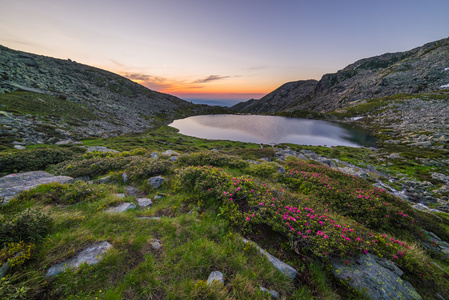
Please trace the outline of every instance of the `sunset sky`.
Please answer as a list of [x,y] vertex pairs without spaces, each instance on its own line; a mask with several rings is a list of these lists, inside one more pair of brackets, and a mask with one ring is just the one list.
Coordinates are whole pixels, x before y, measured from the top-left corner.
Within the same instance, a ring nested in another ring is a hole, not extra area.
[[359,59],[389,52],[403,51],[449,36],[449,0],[379,0],[375,1],[355,0],[225,0],[130,0],[126,1],[112,0],[0,0],[0,44],[13,49],[65,59],[69,58],[78,62],[115,72],[142,84],[151,89],[175,95],[183,99],[232,100],[239,101],[262,97],[285,82],[306,79],[319,79],[323,74],[334,72]]

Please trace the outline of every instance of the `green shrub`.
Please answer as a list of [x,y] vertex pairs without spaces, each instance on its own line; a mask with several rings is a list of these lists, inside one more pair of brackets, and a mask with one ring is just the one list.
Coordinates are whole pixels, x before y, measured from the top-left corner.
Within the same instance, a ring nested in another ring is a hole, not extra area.
[[47,204],[61,204],[68,205],[86,201],[90,201],[100,197],[103,193],[94,189],[92,186],[84,182],[75,182],[77,183],[70,184],[50,183],[41,185],[33,189],[23,192],[16,197],[16,199],[10,200],[11,204],[15,202],[23,202],[33,200]]
[[264,162],[260,164],[250,164],[249,168],[247,169],[247,173],[263,178],[269,178],[273,176],[273,174],[276,174],[279,167],[276,163],[268,162]]
[[0,224],[0,247],[2,248],[6,243],[17,242],[15,243],[22,241],[27,243],[30,242],[37,242],[44,238],[50,231],[52,223],[51,218],[35,209],[27,209],[15,215],[9,220]]
[[31,171],[45,169],[48,165],[57,164],[73,158],[77,153],[75,152],[80,152],[79,148],[68,149],[62,148],[41,148],[39,149],[23,150],[19,152],[9,153],[0,153],[0,175],[4,175],[9,173],[25,171]]
[[150,158],[138,157],[133,157],[129,164],[124,167],[125,171],[129,174],[130,179],[135,180],[145,178],[156,175],[166,174],[171,168],[173,162],[166,160],[155,160]]
[[9,280],[5,277],[4,277],[0,279],[0,298],[3,299],[25,299],[27,298],[27,294],[28,288],[24,287],[19,287],[15,285]]
[[7,243],[4,248],[0,250],[0,265],[8,261],[10,267],[19,266],[23,264],[30,259],[32,251],[35,246],[33,243],[25,243],[21,241],[17,243]]
[[93,177],[99,175],[103,175],[115,171],[123,171],[128,172],[131,179],[134,179],[166,173],[170,170],[172,164],[170,161],[162,160],[156,160],[149,158],[134,156],[128,157],[114,157],[94,158],[82,160],[73,160],[64,162],[57,165],[52,168],[51,171],[56,174],[74,177],[86,177],[84,176]]
[[227,155],[219,152],[210,151],[210,152],[193,153],[189,155],[181,156],[177,161],[178,164],[182,166],[198,166],[207,165],[221,167],[226,167],[237,168],[241,169],[246,167],[248,164],[243,160],[236,156]]
[[94,158],[82,160],[76,160],[66,161],[56,165],[52,167],[50,171],[56,174],[70,176],[75,178],[87,176],[92,177],[99,175],[103,175],[109,173],[109,172],[123,169],[125,166],[131,162],[132,158],[128,157],[106,157],[102,158]]

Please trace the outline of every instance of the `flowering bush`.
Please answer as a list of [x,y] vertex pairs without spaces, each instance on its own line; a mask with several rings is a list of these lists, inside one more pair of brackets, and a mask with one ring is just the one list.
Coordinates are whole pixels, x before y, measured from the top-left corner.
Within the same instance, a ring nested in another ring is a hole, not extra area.
[[338,213],[339,215],[349,217],[357,222],[364,224],[366,227],[393,233],[403,230],[413,235],[418,232],[418,226],[422,226],[447,238],[449,237],[443,226],[436,223],[429,215],[419,211],[414,210],[408,203],[397,198],[387,193],[386,190],[374,187],[364,179],[341,172],[328,167],[311,164],[305,161],[297,160],[289,160],[286,165],[287,172],[280,180],[294,190],[306,191],[312,199],[312,196],[333,211]]
[[33,243],[25,243],[21,241],[17,243],[10,243],[6,244],[4,248],[0,250],[0,266],[7,261],[11,267],[19,266],[25,263],[31,256],[32,251],[35,246]]
[[[331,212],[332,203],[321,203],[308,197],[290,193],[283,189],[277,189],[256,181],[246,176],[234,177],[217,168],[204,166],[202,167],[190,167],[178,170],[175,182],[175,189],[192,189],[199,198],[207,204],[216,204],[221,206],[221,215],[225,216],[231,220],[234,225],[243,226],[245,229],[263,224],[284,235],[294,242],[297,249],[305,247],[319,256],[339,255],[340,256],[371,252],[375,253],[380,256],[397,257],[407,252],[409,245],[389,234],[374,231],[361,224],[347,213],[340,214],[340,210]],[[404,218],[401,214],[394,218]]]

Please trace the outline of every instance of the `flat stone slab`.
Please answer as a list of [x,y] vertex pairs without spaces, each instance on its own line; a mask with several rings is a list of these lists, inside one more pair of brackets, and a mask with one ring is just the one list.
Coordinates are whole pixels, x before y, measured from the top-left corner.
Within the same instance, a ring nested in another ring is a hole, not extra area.
[[361,255],[361,256],[353,262],[348,263],[341,260],[336,260],[332,261],[333,273],[336,278],[346,281],[352,288],[362,293],[371,299],[422,299],[413,286],[408,282],[400,278],[403,273],[395,264],[389,261],[383,260],[372,254]]
[[287,277],[291,279],[292,279],[296,278],[297,272],[294,268],[275,257],[263,249],[255,243],[244,238],[240,239],[245,243],[249,243],[255,246],[261,253],[267,257],[270,262],[277,269]]
[[106,241],[104,241],[92,245],[82,251],[71,259],[65,262],[55,265],[51,267],[47,270],[46,277],[52,277],[62,272],[67,269],[72,268],[77,269],[81,264],[85,263],[91,265],[98,263],[102,258],[104,253],[111,249],[112,245]]
[[6,203],[12,198],[18,194],[24,191],[32,189],[42,184],[55,183],[55,182],[63,184],[75,182],[73,178],[68,176],[53,176],[53,175],[43,171],[32,171],[23,173],[11,174],[0,178],[0,198],[4,198]]
[[146,207],[151,206],[149,205],[153,204],[152,200],[148,198],[137,198],[136,201],[138,202],[138,206],[143,208]]
[[209,276],[207,281],[207,285],[210,285],[216,281],[223,285],[224,283],[224,277],[222,273],[218,271],[212,271]]
[[122,213],[129,210],[137,208],[135,207],[137,206],[133,203],[124,202],[126,203],[121,203],[121,204],[115,207],[110,208],[106,210],[107,212],[118,213]]

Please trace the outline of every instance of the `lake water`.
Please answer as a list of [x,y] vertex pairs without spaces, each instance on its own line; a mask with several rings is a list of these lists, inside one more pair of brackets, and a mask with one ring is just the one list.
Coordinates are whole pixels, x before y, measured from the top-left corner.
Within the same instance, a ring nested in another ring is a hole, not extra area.
[[271,116],[247,115],[201,115],[173,121],[169,126],[176,128],[184,135],[208,139],[225,140],[267,144],[272,144],[289,143],[303,145],[345,146],[358,147],[362,146],[375,147],[375,138],[361,131],[343,125],[325,121]]

